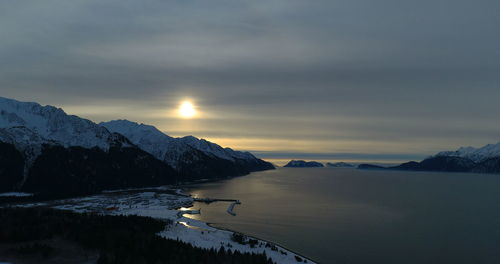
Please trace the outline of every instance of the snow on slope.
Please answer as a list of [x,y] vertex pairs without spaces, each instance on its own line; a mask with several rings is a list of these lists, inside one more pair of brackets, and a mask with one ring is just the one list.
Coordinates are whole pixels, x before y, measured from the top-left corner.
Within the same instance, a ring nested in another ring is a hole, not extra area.
[[446,151],[438,153],[436,156],[449,156],[467,158],[472,160],[475,162],[480,162],[490,158],[496,157],[500,156],[500,142],[496,144],[489,144],[484,146],[480,148],[468,147],[462,147],[455,151]]
[[[0,97],[0,129],[3,129],[3,138],[9,137],[9,130],[15,128],[23,128],[24,132],[21,136],[14,133],[10,133],[10,139],[26,139],[30,138],[29,143],[40,143],[37,141],[30,141],[36,136],[40,142],[45,142],[54,141],[66,147],[73,146],[79,146],[87,148],[98,147],[104,150],[109,149],[111,143],[116,140],[116,136],[112,135],[108,130],[94,123],[89,120],[66,114],[62,109],[51,106],[41,106],[40,104],[29,102],[21,102],[14,100]],[[10,132],[17,132],[12,130]]]
[[119,133],[127,137],[131,142],[140,147],[140,148],[172,166],[175,167],[178,157],[184,152],[190,150],[189,146],[182,145],[173,138],[163,133],[151,125],[140,124],[126,120],[114,120],[116,121],[103,122],[99,124],[113,132]]
[[56,144],[56,143],[45,139],[31,130],[23,126],[13,127],[0,128],[0,142],[8,143],[14,145],[20,152],[24,154],[25,158],[23,177],[22,184],[26,180],[29,172],[28,168],[30,168],[42,151],[42,144]]
[[250,153],[246,152],[235,151],[229,148],[223,148],[216,144],[203,139],[199,139],[193,136],[187,136],[177,139],[182,142],[204,152],[220,158],[232,161],[235,161],[235,159],[255,159],[257,158]]
[[173,138],[163,133],[153,126],[133,122],[126,120],[115,120],[99,124],[113,132],[119,133],[129,138],[131,142],[163,161],[167,162],[171,166],[175,167],[178,157],[183,153],[195,149],[215,157],[233,161],[237,159],[254,160],[258,158],[247,152],[243,152],[235,151],[229,148],[224,148],[214,143],[201,139],[192,136],[188,136],[180,138]]

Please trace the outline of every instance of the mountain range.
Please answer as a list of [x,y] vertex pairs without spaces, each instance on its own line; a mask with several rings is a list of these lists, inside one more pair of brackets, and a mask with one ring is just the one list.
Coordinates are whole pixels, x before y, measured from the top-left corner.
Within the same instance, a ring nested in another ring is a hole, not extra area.
[[156,128],[150,125],[140,124],[126,120],[117,120],[113,121],[100,123],[100,125],[112,132],[118,133],[126,137],[134,144],[175,169],[182,174],[188,179],[223,177],[246,174],[253,171],[272,169],[275,167],[269,163],[257,158],[249,152],[245,152],[235,151],[229,148],[223,148],[216,144],[203,139],[199,139],[193,136],[188,136],[180,138],[173,138],[163,133]]
[[489,144],[479,148],[469,147],[462,147],[457,150],[440,152],[419,162],[413,161],[408,162],[392,167],[385,167],[367,164],[362,164],[357,168],[364,169],[387,169],[400,170],[423,171],[463,172],[486,173],[500,173],[500,142],[496,144]]
[[0,192],[13,191],[21,191],[67,195],[94,193],[106,189],[151,186],[176,183],[201,179],[216,179],[247,174],[253,171],[273,169],[273,165],[257,158],[248,152],[240,152],[191,136],[180,138],[173,138],[163,133],[154,127],[125,120],[118,120],[97,124],[89,120],[65,113],[62,109],[51,106],[42,106],[38,103],[22,102],[0,97]]

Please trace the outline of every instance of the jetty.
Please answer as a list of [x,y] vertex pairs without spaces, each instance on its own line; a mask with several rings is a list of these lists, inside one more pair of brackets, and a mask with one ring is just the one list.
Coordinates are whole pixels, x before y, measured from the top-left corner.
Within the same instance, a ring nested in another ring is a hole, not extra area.
[[233,212],[234,206],[237,204],[242,204],[238,201],[234,201],[236,202],[232,202],[229,206],[227,210],[227,212],[231,215],[236,216],[236,213]]
[[203,202],[209,204],[207,203],[218,202],[235,202],[239,204],[240,204],[240,201],[235,199],[226,199],[208,198],[194,198],[194,201],[199,202]]
[[194,201],[199,202],[203,202],[208,204],[214,202],[228,202],[232,203],[228,206],[227,212],[231,215],[236,216],[236,213],[233,212],[235,205],[242,203],[238,200],[234,199],[226,199],[208,198],[194,198]]

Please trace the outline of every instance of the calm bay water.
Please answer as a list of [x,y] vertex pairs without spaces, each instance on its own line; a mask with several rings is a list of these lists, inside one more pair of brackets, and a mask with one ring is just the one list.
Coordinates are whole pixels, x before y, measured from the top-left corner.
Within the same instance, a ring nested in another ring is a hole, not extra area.
[[191,186],[190,193],[198,197],[239,199],[243,203],[235,207],[236,217],[226,213],[228,203],[221,202],[210,204],[195,203],[194,208],[202,208],[202,214],[191,217],[212,223],[216,226],[235,230],[277,243],[322,263],[500,263],[500,175],[383,171],[368,171],[352,169],[326,168],[282,168],[272,171],[259,172],[225,181]]

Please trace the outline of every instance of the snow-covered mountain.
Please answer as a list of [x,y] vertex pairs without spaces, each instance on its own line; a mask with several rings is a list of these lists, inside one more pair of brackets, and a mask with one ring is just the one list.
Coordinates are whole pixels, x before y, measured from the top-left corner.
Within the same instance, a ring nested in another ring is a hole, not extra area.
[[18,101],[0,97],[0,191],[24,190],[28,191],[70,195],[95,192],[107,188],[118,188],[147,186],[172,183],[176,180],[177,174],[172,168],[134,145],[125,137],[117,133],[113,133],[89,120],[66,114],[63,110],[52,106],[42,106],[36,103]]
[[486,160],[492,158],[500,157],[500,142],[496,144],[489,144],[479,148],[469,147],[462,147],[455,151],[448,151],[440,152],[434,156],[440,157],[444,156],[451,157],[457,157],[466,158],[471,160],[475,162],[481,162]]
[[203,139],[199,139],[193,136],[187,136],[178,139],[179,141],[188,145],[196,149],[217,157],[228,160],[233,161],[239,159],[250,160],[254,160],[257,158],[248,152],[235,151],[230,148],[223,148],[216,144]]
[[[463,147],[455,151],[445,151],[429,157],[419,162],[412,161],[401,164],[397,166],[385,167],[376,166],[379,169],[405,170],[418,171],[430,171],[453,172],[493,173],[500,173],[500,143],[495,144],[489,144],[481,148]],[[376,167],[366,164],[363,166],[358,166],[362,169]]]
[[[117,137],[104,128],[86,119],[71,115],[67,115],[62,109],[51,106],[41,106],[40,104],[31,102],[22,102],[11,99],[0,97],[0,129],[2,129],[3,139],[9,138],[16,142],[23,142],[31,144],[48,143],[59,144],[65,147],[78,146],[86,148],[98,147],[103,150],[108,150],[112,144],[117,143]],[[21,128],[14,131],[13,128]],[[24,131],[19,135],[20,130]]]
[[[118,133],[124,135],[134,144],[175,168],[179,168],[183,162],[187,162],[194,163],[193,160],[189,161],[184,158],[187,154],[192,160],[195,156],[195,162],[201,162],[208,157],[212,160],[222,159],[233,164],[246,165],[250,171],[258,170],[266,168],[272,168],[272,165],[257,158],[248,152],[235,151],[229,148],[224,148],[216,144],[203,139],[199,139],[193,136],[188,136],[180,138],[173,138],[163,133],[153,126],[133,122],[126,120],[115,120],[112,121],[100,123],[101,126],[106,127],[109,131]],[[254,168],[248,167],[250,165],[254,166]]]
[[213,143],[192,137],[176,138],[169,137],[153,127],[122,120],[99,125],[89,120],[65,113],[62,109],[51,106],[43,106],[37,103],[18,101],[0,97],[0,192],[18,190],[70,195],[96,192],[105,189],[150,186],[200,179],[214,179],[242,175],[254,171],[274,168],[271,164],[256,158],[252,154],[225,149]]
[[124,120],[116,120],[118,121],[102,122],[99,125],[111,131],[122,134],[135,144],[147,152],[151,154],[160,160],[164,161],[172,165],[176,165],[174,161],[171,157],[172,153],[177,151],[174,145],[174,138],[166,135],[154,127],[152,126],[131,122]]

